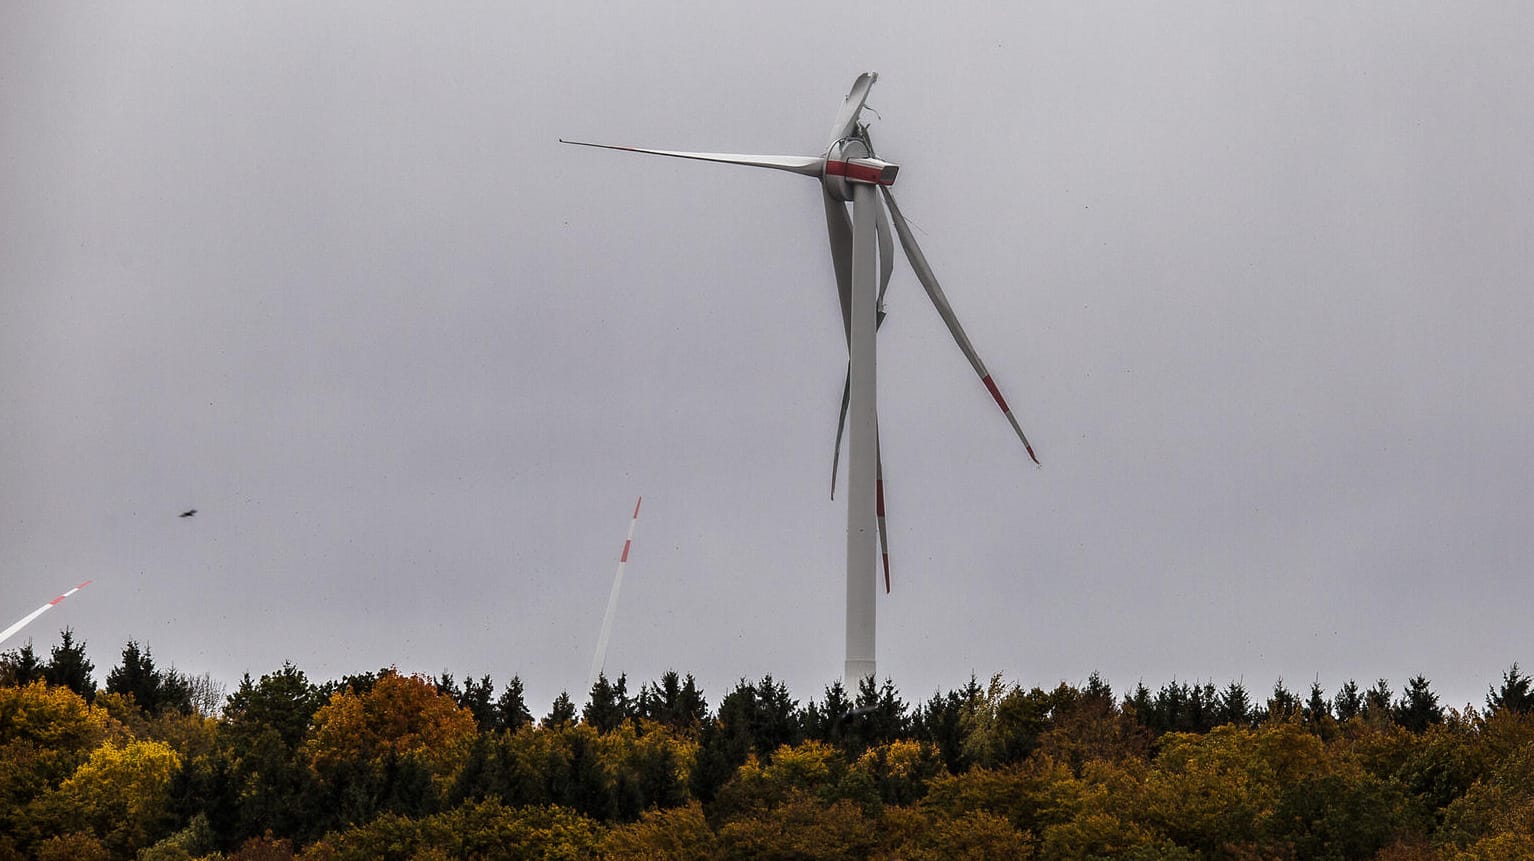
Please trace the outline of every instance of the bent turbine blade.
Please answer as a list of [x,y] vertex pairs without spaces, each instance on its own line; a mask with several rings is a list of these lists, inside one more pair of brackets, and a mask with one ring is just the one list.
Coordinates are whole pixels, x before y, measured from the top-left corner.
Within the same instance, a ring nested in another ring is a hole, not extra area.
[[866,72],[859,75],[852,86],[839,111],[833,126],[829,143],[833,144],[852,135],[860,112],[864,106],[870,89],[877,79],[877,73]]
[[1026,436],[985,366],[967,337],[910,230],[888,188],[881,186],[880,190],[888,207],[898,236],[915,273],[956,342],[1016,432],[1035,464],[1040,463]]
[[87,586],[94,581],[88,579],[54,598],[4,630],[0,632],[0,644],[21,630],[45,612]]
[[876,515],[886,593],[891,592],[890,568],[885,508],[884,483],[882,471],[882,446],[876,445]]
[[595,143],[562,139],[558,142],[566,144],[680,158],[783,170],[819,179],[824,171],[825,161],[824,157],[763,155],[701,152],[674,151]]

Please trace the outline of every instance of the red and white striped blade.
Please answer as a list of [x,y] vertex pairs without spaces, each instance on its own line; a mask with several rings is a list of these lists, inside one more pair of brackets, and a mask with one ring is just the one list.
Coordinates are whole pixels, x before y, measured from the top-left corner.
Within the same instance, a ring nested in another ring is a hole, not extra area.
[[916,275],[957,344],[974,369],[1024,445],[1031,459],[1038,465],[1039,461],[1020,425],[960,324],[928,263],[915,240],[889,189],[881,186],[880,189],[888,206],[895,230]]
[[870,89],[877,79],[877,73],[866,72],[859,75],[852,86],[835,120],[828,145],[849,137],[855,129],[858,117],[866,101]]
[[631,547],[642,500],[641,495],[636,502],[627,535],[623,545],[602,623],[590,673],[590,684],[595,684],[604,667],[607,648],[615,615],[623,578]]
[[560,139],[560,143],[646,154],[774,169],[787,171],[819,179],[824,171],[825,159],[821,157],[768,155],[675,151],[606,144]]
[[0,633],[0,643],[2,643],[21,630],[45,612],[87,586],[93,581],[89,579],[62,593],[10,626]]

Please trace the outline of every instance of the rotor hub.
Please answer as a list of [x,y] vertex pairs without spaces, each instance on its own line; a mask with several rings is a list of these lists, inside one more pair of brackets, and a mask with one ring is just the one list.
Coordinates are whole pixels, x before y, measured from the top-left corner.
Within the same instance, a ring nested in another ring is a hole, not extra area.
[[852,198],[851,184],[861,183],[892,186],[900,166],[875,158],[867,141],[859,137],[851,137],[835,142],[827,152],[823,182],[832,197],[843,202],[850,202]]

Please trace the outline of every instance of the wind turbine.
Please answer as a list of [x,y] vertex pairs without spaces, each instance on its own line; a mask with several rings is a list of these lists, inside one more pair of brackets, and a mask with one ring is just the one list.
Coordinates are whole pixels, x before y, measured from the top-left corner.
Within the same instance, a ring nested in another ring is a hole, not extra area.
[[[824,154],[816,156],[782,156],[660,150],[561,139],[562,143],[779,170],[814,178],[821,182],[828,234],[849,355],[836,447],[838,459],[844,425],[848,432],[848,484],[845,684],[850,690],[875,673],[876,593],[876,552],[882,555],[885,586],[890,589],[876,401],[876,332],[884,316],[882,304],[894,263],[891,224],[917,277],[959,347],[1037,465],[1038,460],[1021,427],[960,324],[891,193],[900,167],[877,157],[866,126],[858,120],[877,75],[869,71],[858,76],[837,115]],[[837,459],[833,460],[833,496]],[[853,204],[850,220],[845,204]]]

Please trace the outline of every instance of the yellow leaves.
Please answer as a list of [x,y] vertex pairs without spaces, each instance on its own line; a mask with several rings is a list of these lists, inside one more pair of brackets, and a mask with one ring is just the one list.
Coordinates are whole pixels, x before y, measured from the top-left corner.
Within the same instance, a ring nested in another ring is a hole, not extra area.
[[709,861],[718,855],[717,839],[704,817],[701,805],[694,800],[686,806],[665,810],[648,810],[637,822],[613,828],[603,841],[603,856],[611,861],[645,861],[662,857],[673,861]]
[[77,694],[66,687],[48,685],[40,680],[23,687],[0,688],[0,743],[23,739],[52,750],[76,750],[93,746],[106,734],[108,723],[105,713],[91,707]]
[[121,746],[111,742],[101,745],[44,803],[46,816],[61,825],[75,826],[59,830],[91,829],[115,850],[131,850],[148,845],[163,826],[168,802],[168,790],[181,760],[168,744],[156,741],[134,741]]
[[437,778],[450,777],[466,758],[478,728],[472,714],[441,693],[426,678],[389,672],[380,677],[368,692],[359,695],[347,689],[333,695],[328,704],[317,710],[305,748],[316,770],[323,775],[345,760],[374,764],[392,755],[417,759]]

